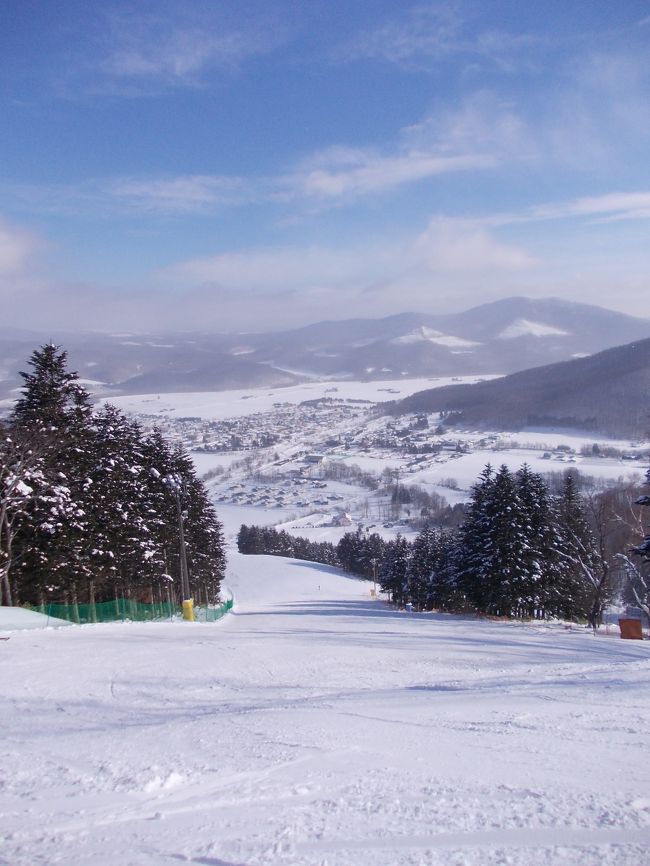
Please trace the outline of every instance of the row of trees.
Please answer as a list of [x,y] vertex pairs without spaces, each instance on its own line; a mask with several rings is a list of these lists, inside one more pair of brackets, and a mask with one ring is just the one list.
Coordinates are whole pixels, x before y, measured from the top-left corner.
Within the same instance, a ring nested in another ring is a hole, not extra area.
[[525,466],[514,474],[504,465],[496,472],[488,465],[474,488],[464,521],[457,532],[429,529],[422,530],[412,546],[400,539],[390,543],[380,569],[381,585],[399,605],[409,601],[424,609],[473,610],[494,616],[580,619],[586,617],[593,625],[599,621],[607,598],[609,563],[599,552],[597,540],[589,525],[582,499],[576,489],[573,476],[568,473],[561,495],[553,497],[542,477]]
[[281,556],[302,560],[338,566],[340,565],[335,546],[328,542],[313,542],[305,538],[292,535],[283,530],[277,530],[271,527],[263,527],[242,525],[237,536],[237,544],[239,552],[245,554],[263,554]]
[[222,527],[186,452],[166,441],[158,430],[148,433],[110,404],[94,412],[87,392],[79,382],[77,374],[68,370],[66,352],[51,344],[32,353],[29,372],[23,373],[24,391],[8,420],[0,425],[0,574],[3,604],[94,601],[109,600],[119,595],[153,602],[175,594],[181,572],[179,530],[183,524],[191,593],[201,600],[216,601],[225,567]]
[[[629,491],[609,491],[585,497],[578,490],[575,474],[568,472],[558,493],[553,493],[541,475],[524,466],[514,474],[505,465],[495,471],[488,465],[475,485],[461,525],[456,529],[428,526],[422,529],[411,544],[402,535],[386,543],[378,534],[346,533],[336,546],[300,539],[272,529],[241,527],[238,546],[242,553],[270,553],[335,564],[352,573],[375,579],[397,605],[409,603],[422,610],[469,611],[505,617],[585,619],[595,628],[614,589],[612,575],[631,562],[624,554],[640,525],[631,526],[625,517],[632,515]],[[638,550],[649,560],[650,536]],[[650,504],[650,497],[645,497],[636,504]],[[638,569],[637,582],[642,579],[642,570]]]

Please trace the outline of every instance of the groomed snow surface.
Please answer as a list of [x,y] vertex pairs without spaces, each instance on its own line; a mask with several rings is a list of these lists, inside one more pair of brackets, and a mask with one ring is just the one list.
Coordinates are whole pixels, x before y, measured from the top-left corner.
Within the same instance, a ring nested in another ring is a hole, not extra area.
[[0,862],[12,866],[86,866],[194,863],[206,866],[419,866],[439,864],[458,866],[594,866],[647,864],[650,841],[650,787],[648,747],[650,724],[650,644],[550,626],[481,621],[441,615],[400,613],[369,597],[369,586],[325,567],[268,557],[243,557],[230,555],[229,582],[236,596],[235,612],[218,623],[113,624],[0,633],[11,638],[0,643],[2,728],[0,768]]

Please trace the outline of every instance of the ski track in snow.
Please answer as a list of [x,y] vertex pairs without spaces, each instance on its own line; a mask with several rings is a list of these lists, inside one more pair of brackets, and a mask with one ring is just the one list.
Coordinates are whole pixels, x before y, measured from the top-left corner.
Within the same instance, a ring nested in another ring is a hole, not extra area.
[[0,863],[6,866],[192,864],[208,866],[468,866],[643,866],[650,846],[650,782],[646,747],[650,717],[650,644],[544,625],[487,622],[457,617],[399,613],[369,598],[369,586],[321,566],[269,557],[244,557],[231,553],[228,581],[236,596],[235,612],[217,624],[116,624],[13,632],[0,646],[2,714],[0,753]]

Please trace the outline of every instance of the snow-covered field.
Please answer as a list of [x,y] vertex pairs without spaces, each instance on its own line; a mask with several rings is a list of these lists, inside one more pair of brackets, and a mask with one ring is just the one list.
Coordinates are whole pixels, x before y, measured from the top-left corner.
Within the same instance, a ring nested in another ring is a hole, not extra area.
[[117,397],[111,397],[108,401],[126,411],[134,413],[188,416],[210,419],[224,419],[271,411],[276,403],[297,404],[304,401],[330,397],[340,399],[365,400],[377,403],[403,399],[419,391],[451,384],[470,383],[485,379],[496,378],[492,375],[457,377],[430,377],[381,381],[332,381],[310,382],[290,387],[179,393],[133,395]]
[[[506,450],[477,449],[469,454],[454,455],[454,460],[444,462],[413,473],[408,476],[408,483],[419,484],[437,484],[441,479],[453,478],[460,488],[467,491],[476,483],[480,474],[489,462],[495,470],[505,464],[512,472],[517,471],[525,463],[535,472],[542,474],[552,472],[561,473],[572,467],[586,475],[607,481],[641,485],[646,468],[646,463],[625,462],[615,458],[577,457],[571,461],[551,459],[544,459],[542,451],[533,451],[522,448],[510,448]],[[572,445],[572,441],[565,436],[564,440]]]
[[650,846],[650,779],[647,756],[650,715],[650,644],[560,628],[396,612],[369,597],[369,586],[322,566],[268,557],[243,557],[230,555],[229,582],[236,596],[236,612],[216,624],[115,624],[13,632],[0,644],[2,728],[0,771],[0,862],[9,866],[99,866],[189,863],[207,866],[497,866],[643,866]]

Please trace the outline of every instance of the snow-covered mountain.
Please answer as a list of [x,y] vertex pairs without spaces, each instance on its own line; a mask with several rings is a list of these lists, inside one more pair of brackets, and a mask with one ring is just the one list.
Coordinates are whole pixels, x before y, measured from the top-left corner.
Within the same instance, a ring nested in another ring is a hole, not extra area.
[[392,410],[395,414],[418,412],[443,412],[451,423],[494,430],[521,430],[527,427],[570,427],[618,437],[647,438],[650,431],[650,416],[647,404],[647,395],[650,388],[650,338],[598,352],[591,356],[530,369],[489,381],[431,389],[417,393],[396,404]]
[[405,313],[379,319],[356,319],[322,322],[284,332],[237,334],[42,334],[0,330],[0,396],[6,396],[19,385],[18,370],[24,369],[32,349],[50,339],[67,348],[70,363],[95,391],[114,393],[143,393],[257,387],[277,387],[309,378],[392,379],[404,377],[507,373],[587,355],[650,336],[650,320],[632,317],[602,308],[552,299],[509,298],[453,314]]

